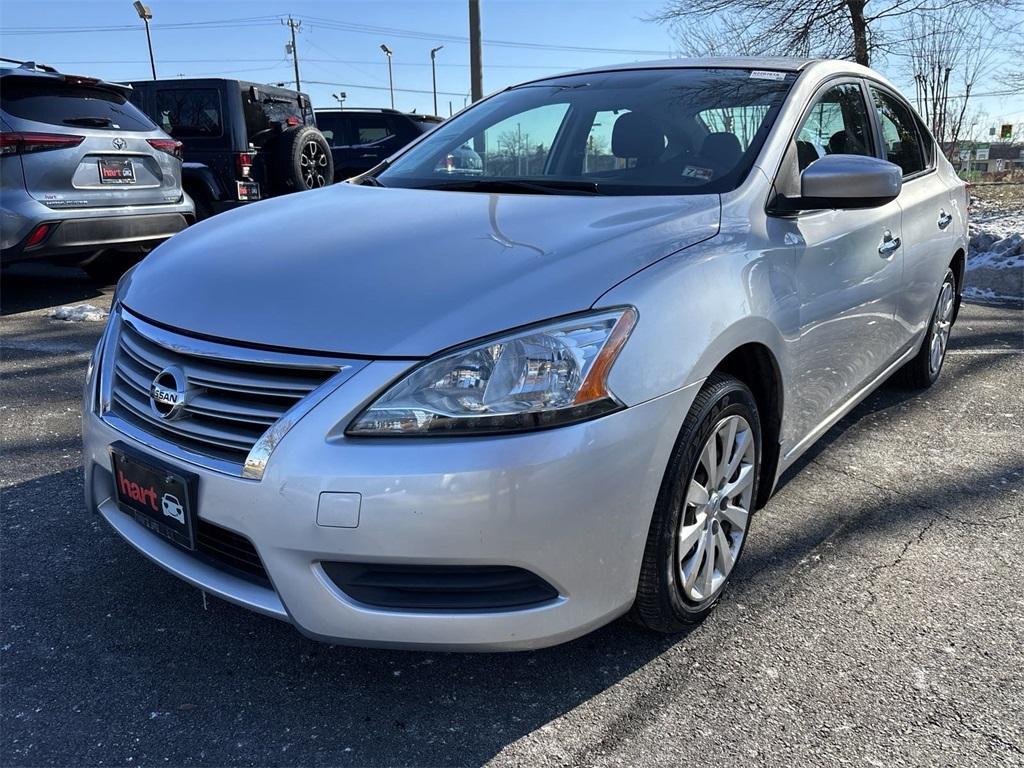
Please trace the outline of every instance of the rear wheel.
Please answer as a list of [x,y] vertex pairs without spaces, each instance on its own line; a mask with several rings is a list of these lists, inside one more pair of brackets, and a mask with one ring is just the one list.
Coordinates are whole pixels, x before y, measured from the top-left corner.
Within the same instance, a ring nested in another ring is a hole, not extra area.
[[956,279],[952,269],[947,268],[925,338],[919,351],[899,372],[899,382],[910,389],[924,389],[929,387],[938,379],[945,357],[952,324],[955,316],[957,289]]
[[685,420],[664,479],[650,527],[632,617],[640,623],[656,631],[673,633],[702,620],[716,605],[742,553],[754,508],[760,471],[761,441],[760,423],[755,400],[746,385],[731,376],[715,373],[705,382]]

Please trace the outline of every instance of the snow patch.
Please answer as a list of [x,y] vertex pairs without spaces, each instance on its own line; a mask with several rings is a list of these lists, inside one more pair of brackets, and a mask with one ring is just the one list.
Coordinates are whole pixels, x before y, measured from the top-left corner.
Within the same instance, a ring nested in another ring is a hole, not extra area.
[[64,306],[56,308],[49,314],[52,319],[70,322],[97,322],[105,320],[108,313],[103,309],[90,304],[73,306]]
[[970,223],[966,283],[964,293],[965,297],[987,301],[1004,301],[1017,302],[1024,301],[1024,212],[999,215],[983,215]]

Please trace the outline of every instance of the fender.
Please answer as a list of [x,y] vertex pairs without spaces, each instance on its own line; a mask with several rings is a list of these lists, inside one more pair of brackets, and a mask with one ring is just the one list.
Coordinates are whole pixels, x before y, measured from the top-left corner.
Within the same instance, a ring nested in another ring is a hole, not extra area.
[[184,187],[205,192],[211,200],[224,200],[228,195],[215,174],[206,164],[193,162],[183,162],[182,167],[182,183]]

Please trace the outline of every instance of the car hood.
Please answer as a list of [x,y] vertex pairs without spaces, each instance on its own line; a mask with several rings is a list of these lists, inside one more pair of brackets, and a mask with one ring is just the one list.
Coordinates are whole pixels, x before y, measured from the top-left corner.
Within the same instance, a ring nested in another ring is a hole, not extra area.
[[198,223],[160,246],[131,273],[121,295],[124,306],[148,319],[183,332],[265,346],[373,357],[424,357],[449,346],[518,326],[589,308],[607,289],[661,258],[717,233],[721,206],[717,195],[662,197],[493,194],[340,185],[249,205]]

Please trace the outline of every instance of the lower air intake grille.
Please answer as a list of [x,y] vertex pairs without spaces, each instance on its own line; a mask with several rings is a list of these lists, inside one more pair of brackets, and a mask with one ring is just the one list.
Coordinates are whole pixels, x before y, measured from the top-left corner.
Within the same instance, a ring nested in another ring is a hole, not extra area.
[[269,586],[270,582],[259,555],[250,541],[243,536],[199,518],[196,534],[196,551],[216,565],[224,566],[245,576]]
[[421,610],[502,610],[527,608],[557,598],[557,590],[538,576],[521,568],[502,566],[441,566],[322,562],[324,571],[337,587],[354,600],[367,605],[394,609]]

